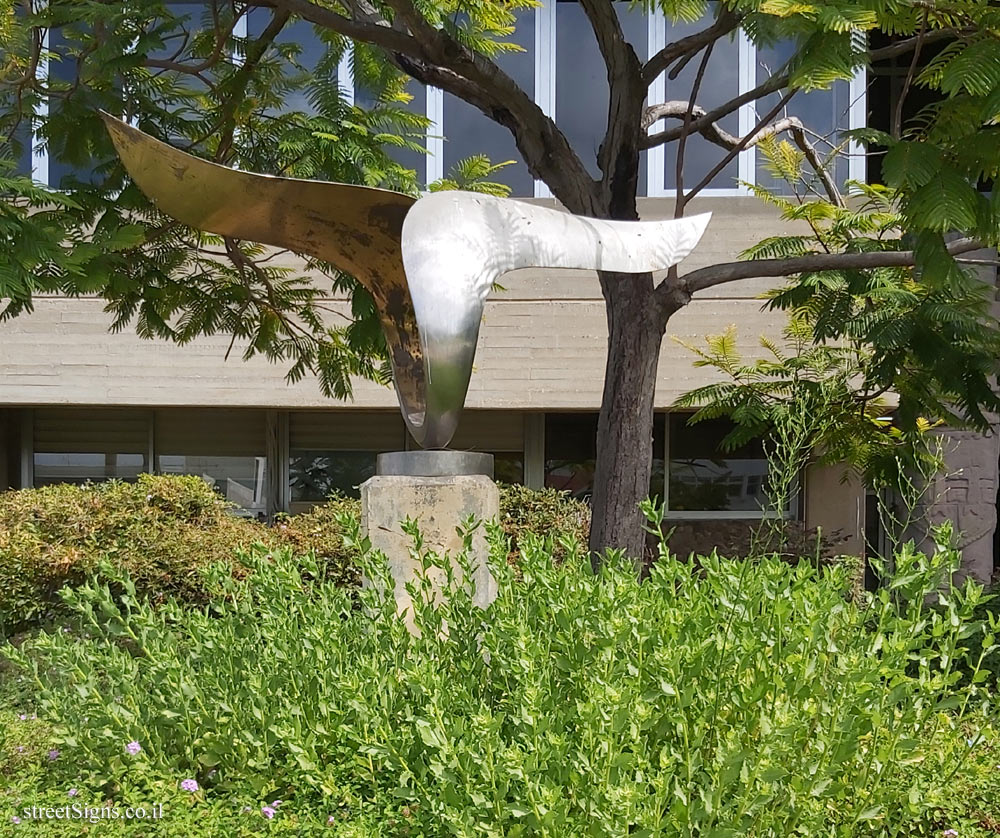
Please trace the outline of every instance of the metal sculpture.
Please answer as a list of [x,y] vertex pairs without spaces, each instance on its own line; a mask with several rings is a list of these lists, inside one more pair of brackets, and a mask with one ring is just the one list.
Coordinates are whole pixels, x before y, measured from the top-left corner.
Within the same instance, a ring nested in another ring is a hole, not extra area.
[[668,269],[689,254],[704,233],[710,213],[677,220],[638,222],[607,221],[577,216],[515,200],[457,191],[434,193],[415,199],[402,193],[354,185],[282,178],[230,169],[184,153],[109,115],[103,115],[114,144],[131,177],[164,213],[187,225],[208,232],[280,247],[320,259],[351,275],[371,292],[379,311],[393,370],[393,378],[404,421],[415,440],[425,448],[445,448],[455,432],[469,385],[485,300],[494,283],[506,272],[521,268],[562,268],[638,273]]

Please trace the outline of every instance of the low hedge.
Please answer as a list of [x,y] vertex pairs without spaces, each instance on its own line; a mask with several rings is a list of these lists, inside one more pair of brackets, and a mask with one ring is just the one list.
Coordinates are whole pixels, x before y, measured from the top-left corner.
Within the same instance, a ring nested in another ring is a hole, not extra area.
[[[202,567],[258,543],[268,548],[290,547],[294,554],[314,552],[327,579],[344,584],[358,583],[357,556],[344,545],[339,519],[342,514],[359,515],[359,501],[341,496],[298,516],[281,516],[274,527],[232,514],[232,507],[201,479],[194,476],[141,475],[135,483],[111,482],[83,486],[63,485],[0,493],[0,636],[49,619],[59,605],[59,589],[82,582],[106,558],[130,575],[139,590],[156,601],[172,596],[188,602],[205,602],[206,594]],[[514,486],[501,489],[501,523],[516,551],[520,534],[527,529],[543,535],[556,532],[570,533],[585,541],[590,518],[586,506],[552,490],[535,491]]]

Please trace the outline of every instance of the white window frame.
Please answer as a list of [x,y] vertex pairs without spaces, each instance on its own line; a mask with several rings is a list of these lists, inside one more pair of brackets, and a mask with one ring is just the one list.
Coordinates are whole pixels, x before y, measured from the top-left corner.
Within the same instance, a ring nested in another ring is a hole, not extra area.
[[[647,197],[663,197],[676,198],[677,190],[665,188],[666,173],[665,166],[666,153],[665,145],[661,144],[647,151]],[[728,197],[747,196],[752,193],[742,182],[753,183],[753,149],[741,151],[738,157],[738,177],[741,183],[735,187],[707,187],[699,193],[705,197]],[[750,71],[754,69],[753,44],[743,31],[739,29],[738,38],[739,60],[740,61],[738,95],[752,90],[755,84]],[[654,54],[666,46],[667,20],[662,10],[657,8],[649,16],[649,54]],[[657,104],[666,100],[666,71],[650,84],[649,100]],[[754,127],[752,102],[740,107],[738,114],[740,134],[744,135]],[[648,133],[652,134],[664,130],[666,121],[660,120],[648,128]]]
[[[534,100],[547,116],[556,119],[556,12],[558,0],[543,0],[535,9]],[[431,183],[444,177],[444,145],[443,126],[444,92],[439,88],[427,87],[425,113],[428,120],[427,151],[422,181]],[[49,157],[37,128],[49,113],[49,102],[43,97],[35,106],[35,125],[32,132],[32,177],[38,183],[47,184],[49,177]],[[750,195],[750,190],[745,184],[756,183],[757,159],[756,148],[740,152],[738,164],[740,184],[737,188],[705,188],[701,194],[707,197],[733,197]],[[647,151],[647,197],[676,197],[676,190],[665,188],[665,147],[660,145]],[[853,130],[867,125],[867,72],[862,66],[850,81],[849,128]],[[739,94],[746,93],[756,85],[756,47],[741,29],[738,35],[740,69],[739,76]],[[662,10],[656,9],[649,14],[647,24],[648,52],[651,56],[666,45],[667,20]],[[352,47],[348,46],[338,65],[338,82],[346,100],[353,105],[356,93],[352,75]],[[866,161],[864,147],[853,139],[848,147],[850,179],[862,182],[866,181]],[[742,105],[738,112],[740,134],[744,135],[755,127],[754,102]],[[665,72],[655,79],[649,89],[649,101],[662,102],[666,94]],[[541,180],[535,180],[534,198],[552,198],[551,192]],[[248,33],[245,13],[236,23],[234,35],[245,38]],[[48,78],[49,60],[43,56],[37,67],[38,79]],[[664,129],[662,119],[649,128],[651,134]],[[49,33],[46,29],[42,47],[49,49]],[[238,62],[242,57],[234,52],[233,58]],[[40,6],[46,1],[38,0]]]

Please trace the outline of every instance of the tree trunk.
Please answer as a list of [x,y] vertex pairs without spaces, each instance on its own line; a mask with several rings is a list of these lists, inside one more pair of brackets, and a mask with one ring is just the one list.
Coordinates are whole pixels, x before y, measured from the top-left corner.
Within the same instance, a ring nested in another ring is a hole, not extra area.
[[652,463],[654,391],[660,350],[666,322],[665,313],[654,303],[652,275],[601,274],[607,307],[609,332],[605,380],[597,437],[597,453],[590,548],[596,568],[600,553],[609,548],[619,548],[635,559],[642,559],[645,537],[639,503],[648,496]]

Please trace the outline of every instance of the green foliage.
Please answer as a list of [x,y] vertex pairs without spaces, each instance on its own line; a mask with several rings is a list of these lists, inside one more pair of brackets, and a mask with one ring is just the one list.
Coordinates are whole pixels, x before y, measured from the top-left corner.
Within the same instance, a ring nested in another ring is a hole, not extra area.
[[454,166],[448,177],[434,183],[430,185],[430,191],[461,190],[493,195],[499,197],[507,197],[511,189],[506,185],[493,182],[489,180],[501,169],[516,162],[508,161],[498,164],[491,164],[488,157],[484,155],[476,155],[460,162]]
[[508,560],[515,563],[522,544],[529,538],[540,537],[555,560],[561,560],[587,543],[590,527],[590,509],[587,504],[571,497],[565,492],[549,488],[536,490],[517,485],[501,485],[500,490],[500,526],[510,545]]
[[[365,94],[366,107],[346,101],[338,83],[338,65],[349,42],[332,31],[316,29],[326,49],[316,66],[303,67],[300,46],[288,38],[294,17],[272,34],[265,29],[280,13],[266,8],[254,10],[249,37],[234,35],[234,15],[243,15],[246,6],[217,0],[188,6],[156,0],[139,3],[82,3],[77,0],[51,0],[26,13],[5,3],[0,11],[0,321],[29,311],[37,294],[96,294],[106,299],[115,331],[133,326],[139,336],[185,343],[204,335],[228,334],[245,359],[259,354],[287,366],[290,381],[315,373],[324,392],[339,399],[351,396],[353,375],[389,383],[383,335],[369,293],[328,264],[273,259],[273,249],[199,233],[166,218],[127,178],[96,111],[132,116],[141,130],[214,162],[269,174],[381,186],[415,194],[422,184],[390,155],[398,147],[422,153],[427,119],[407,110],[406,76],[377,52],[361,47],[354,51],[354,73]],[[52,159],[76,167],[54,190],[7,176],[5,169],[21,150],[34,125]],[[460,27],[470,43],[485,48],[509,31],[516,4],[480,4]],[[464,188],[503,190],[487,179],[497,169],[480,158],[457,166],[470,177]],[[350,322],[330,321],[327,300],[337,290],[351,298]],[[54,77],[35,79],[36,68],[47,63]],[[41,32],[52,31],[53,49],[43,50]],[[44,103],[49,108],[45,117],[34,115]]]
[[59,603],[58,592],[63,586],[78,584],[97,570],[102,561],[128,572],[140,591],[158,601],[172,595],[191,602],[205,602],[206,584],[202,571],[213,562],[231,559],[239,548],[258,542],[273,546],[289,543],[302,552],[316,550],[327,577],[346,584],[357,579],[352,557],[342,547],[330,548],[338,533],[331,521],[318,522],[307,515],[281,530],[233,515],[231,506],[199,477],[141,475],[136,483],[112,482],[83,486],[58,485],[0,494],[0,629],[9,632],[52,616]]
[[334,494],[325,503],[317,505],[306,512],[291,516],[283,515],[278,517],[274,529],[280,537],[280,544],[289,548],[296,555],[312,553],[319,565],[321,578],[348,584],[356,584],[360,582],[358,560],[360,555],[356,547],[345,542],[345,518],[358,518],[360,514],[360,502],[356,499]]
[[100,559],[108,557],[118,567],[126,568],[143,591],[197,598],[203,593],[197,567],[230,555],[239,545],[248,545],[262,536],[262,528],[229,514],[227,504],[202,480],[195,477],[155,477],[143,474],[135,484],[113,482],[84,487],[64,485],[0,494],[0,625],[7,630],[48,616],[61,586],[79,583],[96,570]]
[[[507,546],[496,528],[490,536],[501,595],[486,612],[476,607],[466,586],[455,584],[435,608],[426,573],[450,574],[451,562],[420,550],[418,531],[410,527],[425,575],[411,586],[419,635],[411,637],[395,614],[387,566],[349,531],[374,585],[354,593],[320,579],[319,565],[258,549],[240,557],[250,574],[240,582],[224,565],[214,570],[221,594],[203,610],[145,603],[127,576],[116,577],[120,598],[99,580],[63,593],[84,633],[46,632],[6,654],[36,684],[39,713],[60,756],[37,767],[48,798],[73,785],[86,800],[163,799],[183,822],[185,806],[219,819],[250,806],[244,820],[261,824],[260,806],[279,797],[273,827],[308,829],[322,817],[357,828],[360,835],[720,835],[933,836],[950,826],[996,816],[996,776],[979,775],[981,759],[996,762],[996,734],[978,685],[956,686],[955,661],[978,628],[969,620],[982,595],[975,584],[948,585],[959,556],[944,546],[927,558],[906,547],[896,558],[896,580],[862,608],[844,600],[846,573],[771,560],[735,562],[709,556],[696,564],[661,560],[641,583],[630,560],[610,554],[597,575],[580,549],[555,562],[537,537],[523,540],[517,573],[505,563]],[[196,779],[200,789],[184,798],[176,791],[181,778]],[[940,591],[938,608],[925,604],[931,591]]]
[[[989,428],[986,412],[1000,406],[991,384],[1000,354],[1000,329],[991,310],[992,288],[972,271],[957,265],[938,235],[911,232],[918,268],[832,269],[802,273],[767,296],[771,308],[789,310],[793,320],[809,331],[816,348],[803,355],[802,363],[832,373],[831,362],[856,394],[859,405],[874,406],[876,397],[892,390],[898,397],[897,423],[908,433],[915,433],[924,419]],[[932,213],[946,213],[939,152],[922,143],[904,142],[895,145],[884,161],[888,180],[898,179],[895,190],[885,186],[856,184],[857,199],[842,204],[816,193],[816,178],[809,178],[788,142],[760,144],[775,173],[793,185],[795,194],[787,199],[755,186],[756,194],[778,208],[786,220],[808,223],[813,234],[767,238],[742,254],[746,259],[785,258],[815,253],[864,253],[903,250],[898,231],[910,228],[903,188],[931,189]],[[970,229],[948,218],[936,230]],[[937,222],[929,216],[924,220],[929,231]]]
[[[236,550],[259,542],[270,548],[287,547],[296,555],[312,554],[323,579],[351,587],[359,582],[358,547],[344,540],[344,519],[360,517],[359,500],[333,495],[327,502],[295,516],[280,515],[274,527],[232,514],[234,509],[198,476],[141,475],[136,483],[112,482],[82,486],[60,485],[0,494],[0,631],[11,632],[54,616],[59,609],[59,589],[80,583],[104,561],[129,574],[140,593],[158,602],[172,595],[186,602],[203,603],[211,590],[203,571],[214,562],[234,559]],[[571,542],[586,543],[589,527],[589,507],[554,490],[531,490],[521,486],[502,486],[501,491],[501,527],[511,543],[512,554],[529,531],[550,541],[556,556],[564,556]]]
[[723,443],[735,447],[757,437],[769,437],[768,452],[772,472],[786,481],[777,498],[771,498],[775,507],[782,509],[792,488],[787,478],[797,476],[811,457],[824,464],[840,464],[859,473],[871,488],[903,491],[909,475],[917,473],[933,476],[943,465],[928,421],[920,418],[913,429],[898,427],[885,415],[892,411],[880,391],[865,383],[873,362],[871,353],[858,344],[831,344],[815,342],[813,329],[804,319],[792,318],[784,333],[784,345],[761,337],[762,357],[747,361],[737,350],[735,326],[729,327],[722,335],[706,337],[706,349],[684,344],[696,354],[695,366],[712,368],[720,372],[723,380],[689,391],[675,402],[676,407],[698,408],[690,420],[694,422],[726,416],[736,424]]

